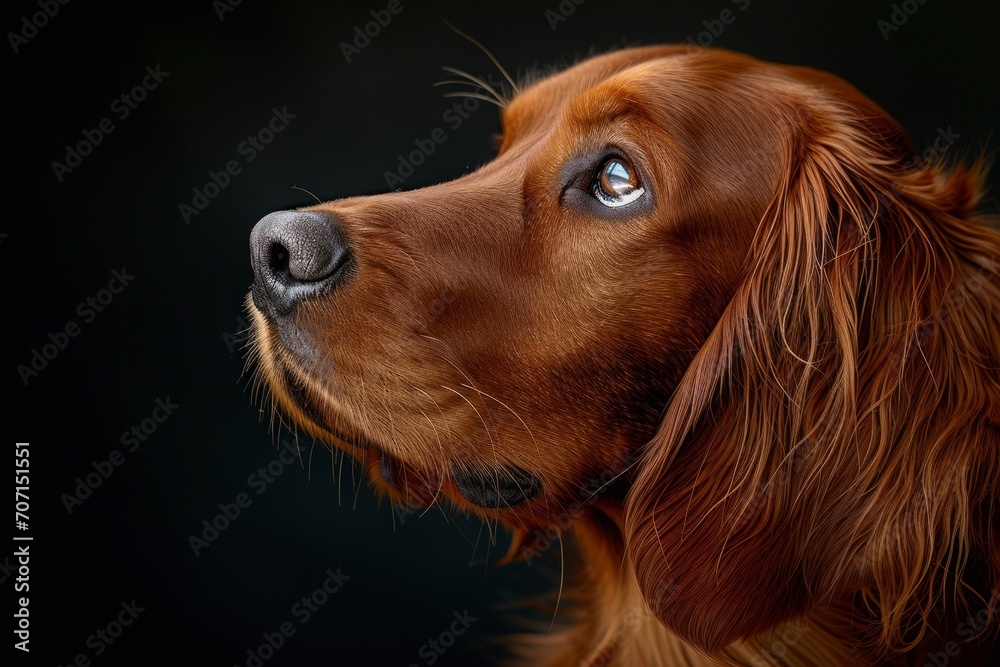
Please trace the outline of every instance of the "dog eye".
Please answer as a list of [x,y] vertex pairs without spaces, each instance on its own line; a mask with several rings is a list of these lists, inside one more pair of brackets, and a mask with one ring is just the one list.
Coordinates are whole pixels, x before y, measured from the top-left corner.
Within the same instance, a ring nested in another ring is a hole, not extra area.
[[592,186],[592,191],[595,197],[604,205],[610,207],[618,207],[626,205],[640,198],[645,191],[640,182],[636,171],[625,159],[617,157],[613,157],[604,161],[595,175]]

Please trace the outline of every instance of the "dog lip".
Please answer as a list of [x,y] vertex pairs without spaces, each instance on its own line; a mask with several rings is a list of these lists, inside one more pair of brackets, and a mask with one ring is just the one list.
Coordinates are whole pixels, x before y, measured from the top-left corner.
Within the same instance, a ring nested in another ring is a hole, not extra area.
[[284,387],[289,400],[303,415],[317,427],[343,443],[359,449],[378,449],[373,443],[363,436],[355,433],[349,433],[332,425],[321,411],[314,400],[307,393],[304,386],[292,373],[288,368],[283,368],[282,377]]
[[326,420],[310,397],[307,394],[304,387],[292,373],[289,369],[284,369],[283,374],[284,386],[292,402],[308,419],[321,428],[329,431],[331,429]]
[[395,471],[392,463],[387,456],[381,455],[379,458],[379,468],[380,474],[384,482],[390,486],[394,486],[397,480]]
[[474,473],[455,467],[452,477],[462,496],[472,504],[488,509],[497,509],[512,508],[534,497],[541,489],[541,482],[534,474],[515,466],[504,466],[484,473],[478,472]]

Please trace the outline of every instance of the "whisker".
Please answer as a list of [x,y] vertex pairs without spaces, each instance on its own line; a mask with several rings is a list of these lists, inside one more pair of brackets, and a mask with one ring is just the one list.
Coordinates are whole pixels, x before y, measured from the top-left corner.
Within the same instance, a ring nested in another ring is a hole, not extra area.
[[476,46],[489,58],[512,87],[513,94],[516,95],[520,93],[520,89],[513,79],[492,52],[479,41],[460,30],[452,24],[446,19],[442,19],[449,28],[462,37],[466,39]]
[[344,459],[346,453],[342,450],[335,450],[336,454],[334,460],[339,458],[339,462],[337,476],[337,487],[338,507],[342,506],[341,501],[342,478]]
[[536,441],[530,429],[516,411],[502,401],[491,395],[473,386],[463,384],[462,386],[470,389],[498,403],[514,415],[518,420],[528,434],[532,441],[540,460],[541,460],[541,453]]
[[600,486],[583,501],[587,503],[603,491],[608,486],[630,470],[639,463],[639,459],[637,459],[629,464],[621,471],[612,477],[606,482]]
[[451,84],[458,85],[468,85],[472,82],[466,80],[449,79],[451,80],[444,80],[436,82],[432,85],[435,87],[443,85],[447,85]]
[[488,96],[470,92],[452,92],[443,94],[443,97],[454,98],[458,97],[465,98],[472,98],[481,100],[495,105],[502,109],[506,109],[506,104],[498,101]]
[[472,557],[470,560],[470,564],[474,562],[478,549],[479,542],[481,538],[485,525],[485,521],[481,520],[480,530],[477,532],[477,536],[476,541],[474,545]]
[[354,499],[352,508],[353,512],[357,510],[357,506],[360,488],[357,483],[356,474],[356,467],[354,459],[352,457],[351,462],[352,484],[354,492]]
[[465,78],[484,90],[492,94],[502,107],[507,107],[508,101],[487,82],[482,79],[463,70],[448,66],[443,66],[442,69],[449,73]]
[[[445,385],[439,385],[444,389],[448,390],[457,395],[470,405],[483,425],[491,445],[491,447],[494,453],[494,457],[496,458],[496,446],[494,442],[488,426],[479,411],[471,401],[460,392]],[[499,459],[495,460],[499,463]]]
[[[302,460],[301,449],[299,442],[297,428],[295,434],[295,442],[297,457],[299,461],[301,467],[305,467]],[[307,480],[308,478],[308,472],[307,474]]]
[[310,445],[309,452],[307,468],[307,481],[311,481],[311,466],[313,458],[313,454],[315,449],[315,441],[312,441]]
[[318,201],[316,202],[321,204],[322,200],[310,191],[304,188],[298,187],[300,186],[292,185],[291,189],[299,190],[308,194]]
[[557,617],[564,589],[565,571],[564,546],[561,530],[558,534],[560,549],[560,573],[559,586],[556,603],[552,619],[550,623],[549,630],[553,627]]

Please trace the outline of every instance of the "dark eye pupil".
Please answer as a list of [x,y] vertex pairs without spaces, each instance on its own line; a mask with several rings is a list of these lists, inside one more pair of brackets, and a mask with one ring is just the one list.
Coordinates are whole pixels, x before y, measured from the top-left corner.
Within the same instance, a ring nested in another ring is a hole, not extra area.
[[627,194],[634,190],[638,185],[637,181],[627,165],[619,160],[609,160],[605,165],[601,172],[600,181],[600,187],[605,193],[611,196],[619,196]]

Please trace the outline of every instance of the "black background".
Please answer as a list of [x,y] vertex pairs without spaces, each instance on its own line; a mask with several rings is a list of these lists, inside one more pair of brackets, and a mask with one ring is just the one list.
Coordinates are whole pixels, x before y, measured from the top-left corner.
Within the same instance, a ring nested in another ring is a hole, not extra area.
[[[310,204],[305,188],[324,200],[387,190],[384,174],[437,127],[449,136],[401,187],[416,187],[456,177],[491,158],[497,110],[484,104],[454,131],[441,118],[454,101],[442,98],[443,64],[496,76],[484,54],[444,26],[442,16],[486,43],[513,73],[623,46],[695,39],[727,7],[737,15],[711,43],[771,60],[829,69],[855,84],[898,119],[921,150],[943,131],[959,135],[948,155],[973,156],[996,146],[998,56],[996,3],[929,0],[886,40],[876,23],[894,12],[889,2],[811,3],[731,0],[648,3],[587,0],[553,30],[545,10],[558,10],[559,0],[528,5],[402,0],[403,11],[348,64],[340,46],[386,2],[341,4],[244,0],[221,20],[212,2],[103,4],[74,0],[16,52],[5,42],[6,171],[0,261],[4,291],[4,433],[10,458],[15,440],[31,442],[31,656],[14,655],[29,664],[69,664],[82,652],[96,664],[246,664],[246,651],[287,620],[298,630],[266,665],[425,665],[419,647],[448,628],[453,612],[467,611],[478,620],[436,664],[482,664],[478,651],[508,625],[512,601],[553,588],[560,568],[557,550],[532,566],[496,567],[506,540],[490,548],[477,522],[437,511],[400,518],[345,466],[339,489],[328,452],[315,446],[310,473],[295,462],[257,496],[247,477],[276,458],[278,437],[252,399],[241,351],[229,351],[251,279],[246,241],[253,224],[268,212]],[[63,498],[120,444],[121,434],[152,414],[155,400],[168,398],[181,406],[70,515]],[[253,503],[196,558],[188,540],[242,491]],[[177,209],[233,158],[243,170],[187,225]],[[50,165],[108,116],[116,128],[59,183]],[[71,320],[82,330],[26,387],[17,369]],[[305,625],[291,615],[292,604],[321,585],[328,567],[351,577]],[[276,106],[296,116],[253,162],[246,163],[236,146],[267,124]],[[146,610],[98,657],[86,641],[132,599]],[[142,81],[146,65],[170,73],[124,121],[116,118],[110,102]],[[76,306],[99,292],[122,266],[136,278],[91,322],[85,324]],[[20,32],[23,16],[38,12],[37,3],[18,0],[5,6],[0,28]],[[1,549],[3,590],[13,600],[12,545]],[[300,441],[307,462],[311,442]]]

